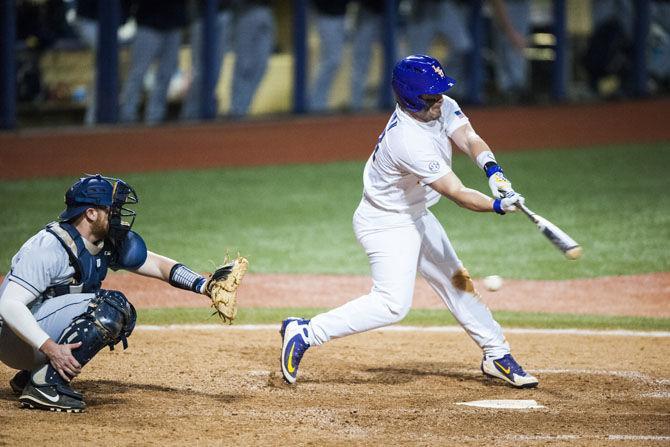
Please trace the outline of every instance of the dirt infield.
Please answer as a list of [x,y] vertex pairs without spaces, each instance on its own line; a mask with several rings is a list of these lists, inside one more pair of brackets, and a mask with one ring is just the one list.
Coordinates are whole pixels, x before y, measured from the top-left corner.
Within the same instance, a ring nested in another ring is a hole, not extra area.
[[[480,355],[476,346],[462,333],[433,333],[375,332],[342,339],[309,351],[302,362],[298,386],[286,386],[278,376],[279,336],[275,330],[243,331],[235,329],[136,331],[127,351],[103,351],[74,386],[85,393],[89,407],[84,415],[64,415],[20,409],[6,384],[11,375],[9,369],[0,367],[0,445],[41,445],[48,443],[71,445],[519,445],[668,445],[670,438],[670,348],[667,338],[525,334],[507,336],[518,358],[541,379],[539,389],[517,390],[485,379],[478,370]],[[486,399],[533,399],[546,408],[530,410],[499,410],[465,407],[457,403]]]
[[[213,328],[138,329],[131,338],[129,350],[103,351],[73,384],[85,394],[89,408],[84,415],[63,415],[20,409],[7,384],[13,372],[0,366],[0,445],[31,445],[51,442],[55,435],[64,444],[157,445],[510,445],[669,445],[670,434],[670,337],[587,335],[541,333],[521,334],[509,330],[507,336],[517,358],[542,381],[536,390],[517,390],[484,378],[479,371],[480,352],[462,331],[376,331],[336,341],[309,351],[302,364],[299,385],[287,386],[280,378],[278,360],[280,338],[276,328],[251,330],[221,326]],[[611,314],[668,316],[669,273],[572,281],[509,281],[499,293],[483,292],[483,297],[493,309],[560,311]],[[249,274],[238,294],[243,308],[253,306],[334,306],[367,289],[369,277],[323,277]],[[123,289],[139,307],[208,305],[203,297],[129,274],[112,274],[104,287]],[[532,399],[546,408],[527,410],[500,410],[466,407],[457,403],[489,399]],[[414,307],[443,307],[425,283],[418,282]],[[655,299],[637,292],[642,283]],[[627,299],[612,300],[612,293],[618,293]]]

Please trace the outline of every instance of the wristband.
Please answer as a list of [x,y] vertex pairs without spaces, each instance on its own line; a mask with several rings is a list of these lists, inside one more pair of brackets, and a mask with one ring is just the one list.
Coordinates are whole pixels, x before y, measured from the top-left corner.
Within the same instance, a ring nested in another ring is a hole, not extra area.
[[497,214],[502,215],[506,214],[504,210],[502,209],[501,202],[502,199],[495,199],[493,202],[493,209]]
[[494,155],[489,149],[488,151],[484,151],[479,154],[476,158],[476,160],[475,160],[477,164],[481,169],[486,170],[486,165],[489,163],[496,163],[496,160]]
[[502,174],[504,174],[503,170],[499,165],[494,162],[488,162],[484,168],[487,178],[490,178],[494,173],[499,172]]
[[173,266],[170,272],[169,279],[169,283],[173,286],[181,289],[188,290],[198,293],[201,293],[206,280],[203,276],[193,271],[182,264],[177,263]]

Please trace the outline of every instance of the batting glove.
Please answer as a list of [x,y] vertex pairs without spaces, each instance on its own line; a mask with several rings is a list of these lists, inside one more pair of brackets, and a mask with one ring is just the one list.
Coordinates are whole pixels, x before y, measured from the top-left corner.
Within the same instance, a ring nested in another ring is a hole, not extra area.
[[486,173],[492,194],[495,198],[502,198],[511,193],[514,193],[511,182],[506,178],[501,167],[499,165],[492,163],[487,163]]
[[525,202],[525,198],[519,194],[513,191],[507,195],[503,198],[499,198],[494,200],[493,207],[494,211],[499,214],[503,215],[507,212],[514,212],[519,209],[514,205],[517,203],[523,204]]

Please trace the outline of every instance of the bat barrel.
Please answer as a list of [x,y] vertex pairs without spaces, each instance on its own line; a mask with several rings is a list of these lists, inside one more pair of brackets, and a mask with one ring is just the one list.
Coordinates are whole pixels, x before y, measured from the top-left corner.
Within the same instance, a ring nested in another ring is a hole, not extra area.
[[566,233],[554,224],[543,217],[535,213],[523,204],[518,202],[514,205],[528,216],[531,221],[535,223],[543,235],[570,260],[575,260],[581,257],[583,251],[580,245]]

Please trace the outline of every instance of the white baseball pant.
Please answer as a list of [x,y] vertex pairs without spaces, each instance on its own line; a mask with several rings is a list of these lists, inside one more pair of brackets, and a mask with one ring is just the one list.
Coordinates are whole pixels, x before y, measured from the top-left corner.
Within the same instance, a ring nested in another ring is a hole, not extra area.
[[456,319],[469,335],[482,349],[487,356],[499,357],[511,352],[500,327],[489,310],[474,291],[461,262],[457,256],[443,227],[434,215],[424,208],[412,214],[390,212],[377,209],[363,199],[354,215],[354,230],[358,240],[365,250],[370,262],[373,285],[370,292],[339,307],[314,317],[310,323],[314,344],[319,345],[332,339],[366,331],[399,322],[406,316],[411,307],[417,271],[423,276],[442,299]]

